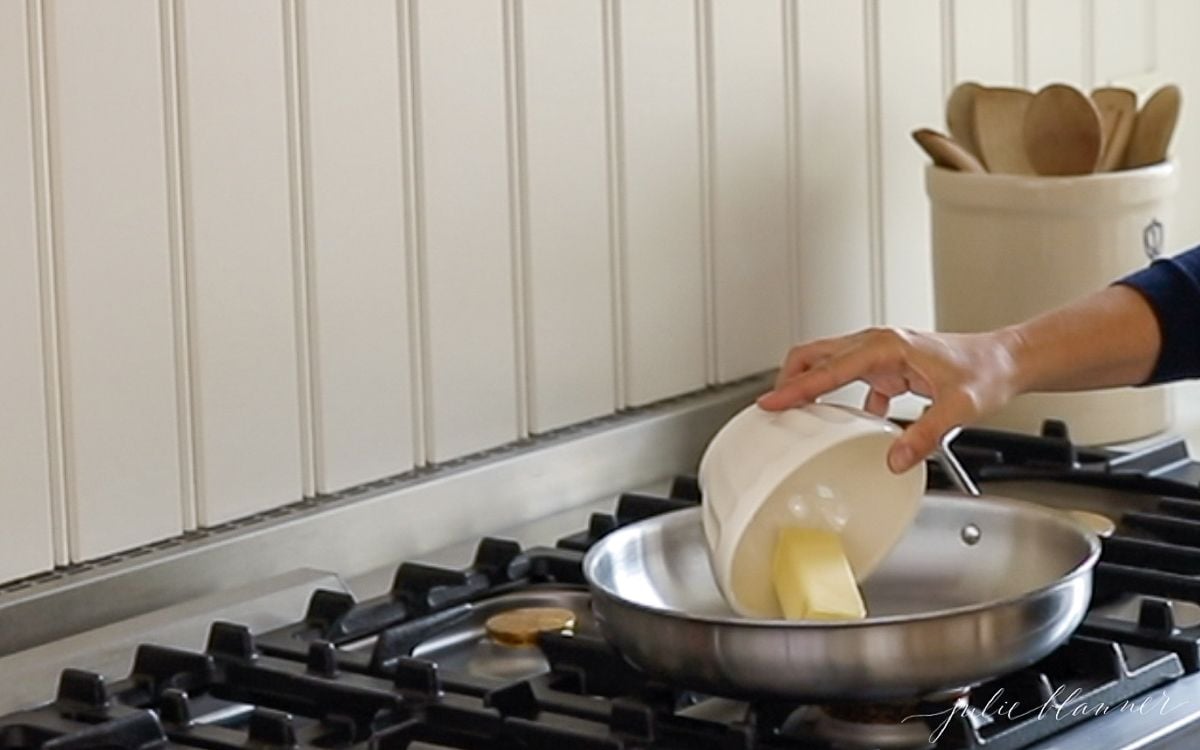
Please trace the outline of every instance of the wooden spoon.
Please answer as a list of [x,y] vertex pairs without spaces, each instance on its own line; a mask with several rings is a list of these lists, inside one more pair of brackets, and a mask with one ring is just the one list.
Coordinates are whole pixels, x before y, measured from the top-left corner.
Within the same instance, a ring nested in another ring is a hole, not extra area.
[[1128,88],[1106,87],[1093,90],[1091,96],[1100,114],[1104,145],[1097,171],[1103,172],[1118,169],[1123,161],[1129,138],[1132,132],[1137,110],[1137,94]]
[[1137,95],[1133,90],[1122,87],[1098,87],[1091,92],[1091,97],[1098,107],[1104,107],[1108,106],[1119,109],[1137,109]]
[[1167,85],[1155,92],[1137,114],[1122,165],[1127,169],[1150,165],[1164,161],[1176,126],[1181,105],[1181,92],[1176,85]]
[[974,100],[977,93],[982,87],[976,83],[967,81],[959,84],[953,89],[946,103],[946,123],[950,136],[969,152],[978,157],[979,151],[975,142]]
[[1023,89],[981,87],[974,95],[974,141],[981,159],[989,171],[996,173],[1031,174],[1035,172],[1026,155],[1023,139],[1023,126],[1026,109],[1033,98],[1033,94]]
[[921,148],[932,158],[935,165],[948,169],[971,173],[985,173],[986,169],[980,161],[961,144],[955,140],[931,129],[919,129],[912,132],[912,136]]
[[1096,170],[1103,148],[1103,139],[1100,116],[1093,101],[1073,87],[1061,84],[1052,84],[1040,90],[1030,103],[1025,114],[1023,128],[1025,150],[1030,162],[1039,174],[1056,176],[1090,174]]

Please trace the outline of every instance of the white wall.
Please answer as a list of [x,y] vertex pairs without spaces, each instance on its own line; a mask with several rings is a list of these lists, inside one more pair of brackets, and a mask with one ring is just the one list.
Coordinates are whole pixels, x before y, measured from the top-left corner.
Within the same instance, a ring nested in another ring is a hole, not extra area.
[[[1171,78],[1200,93],[1200,69],[1188,31],[1200,28],[1200,3],[1177,0],[355,0],[0,0],[0,509],[0,580],[97,556],[490,447],[771,368],[790,341],[880,323],[928,326],[932,318],[927,208],[912,128],[940,124],[940,102],[957,79],[1036,85],[1059,78],[1083,85],[1119,80],[1143,89]],[[1186,170],[1200,155],[1200,135],[1186,118],[1176,151],[1184,165],[1184,205],[1200,196],[1200,174]],[[1177,245],[1200,240],[1200,214],[1184,210],[1169,239]]]

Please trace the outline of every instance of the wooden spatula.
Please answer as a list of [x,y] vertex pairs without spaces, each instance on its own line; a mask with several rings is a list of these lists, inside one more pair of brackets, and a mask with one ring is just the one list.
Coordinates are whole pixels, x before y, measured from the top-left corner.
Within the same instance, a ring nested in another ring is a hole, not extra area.
[[1052,84],[1041,89],[1029,104],[1024,117],[1023,129],[1026,154],[1038,174],[1055,176],[1089,174],[1094,172],[1100,160],[1103,144],[1100,115],[1091,99],[1075,88],[1061,84]]
[[1099,109],[1132,110],[1136,112],[1137,108],[1137,95],[1132,89],[1119,87],[1102,87],[1094,89],[1091,93],[1091,99]]
[[1111,171],[1120,167],[1132,132],[1137,110],[1137,94],[1130,89],[1115,87],[1106,87],[1094,89],[1090,95],[1100,114],[1104,144],[1101,158],[1096,171]]
[[1026,109],[1033,98],[1033,93],[1022,89],[981,87],[974,95],[974,139],[980,158],[990,173],[1033,174],[1036,172],[1026,156],[1023,138],[1023,130]]
[[[1105,145],[1097,171],[1102,172],[1113,171],[1121,169],[1133,130],[1137,114],[1136,110],[1123,110],[1118,112],[1109,132],[1106,133]],[[1102,119],[1104,115],[1102,111]]]
[[1120,168],[1129,139],[1132,132],[1137,110],[1137,94],[1130,89],[1118,87],[1103,87],[1092,90],[1091,97],[1100,113],[1104,145],[1097,171],[1110,171]]
[[931,129],[918,129],[912,133],[913,138],[932,159],[935,165],[945,168],[964,172],[977,173],[985,173],[986,169],[979,160],[957,141]]
[[1092,90],[1091,97],[1100,114],[1104,139],[1104,145],[1097,171],[1110,171],[1120,167],[1137,112],[1137,94],[1128,88],[1116,87],[1102,87]]
[[982,88],[979,84],[970,81],[958,84],[951,93],[946,104],[946,123],[950,136],[971,154],[977,157],[980,153],[975,143],[974,106],[974,100],[977,92]]
[[1156,91],[1137,114],[1123,161],[1124,168],[1129,169],[1158,163],[1166,159],[1168,150],[1177,122],[1181,106],[1181,92],[1176,85],[1167,85]]

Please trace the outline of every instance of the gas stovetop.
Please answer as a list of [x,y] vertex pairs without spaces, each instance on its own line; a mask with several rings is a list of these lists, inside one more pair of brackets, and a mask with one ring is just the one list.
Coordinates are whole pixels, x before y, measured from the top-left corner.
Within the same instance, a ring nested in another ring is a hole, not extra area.
[[[45,748],[501,748],[825,749],[846,747],[1051,748],[1145,747],[1149,738],[1200,727],[1200,468],[1177,442],[1136,453],[1077,448],[1060,425],[1051,425],[1040,439],[969,429],[956,440],[956,452],[989,494],[1019,494],[1026,486],[1083,487],[1129,500],[1101,506],[1118,523],[1095,571],[1096,592],[1086,621],[1068,643],[1033,667],[996,678],[967,692],[904,706],[808,706],[772,700],[745,702],[701,695],[682,686],[665,684],[628,666],[602,638],[590,614],[580,561],[591,544],[614,528],[700,501],[695,479],[678,477],[665,495],[626,494],[608,511],[593,514],[586,528],[547,545],[526,547],[498,537],[479,540],[472,563],[462,569],[408,561],[396,569],[389,592],[361,600],[333,588],[313,592],[302,619],[281,627],[255,628],[236,622],[212,622],[203,650],[145,644],[138,647],[127,676],[108,680],[84,668],[62,670],[53,703],[0,717],[0,749]],[[539,633],[531,645],[507,645],[488,633],[494,615],[531,607],[550,607],[573,614],[573,629]],[[932,469],[931,484],[943,481]]]

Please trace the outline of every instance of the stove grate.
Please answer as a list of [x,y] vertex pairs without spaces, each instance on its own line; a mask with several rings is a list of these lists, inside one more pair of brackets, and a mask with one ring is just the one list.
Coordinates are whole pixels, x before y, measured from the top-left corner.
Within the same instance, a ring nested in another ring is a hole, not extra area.
[[[135,750],[167,748],[435,748],[667,750],[831,750],[808,717],[817,707],[769,701],[738,705],[655,682],[628,665],[605,641],[588,633],[540,635],[537,650],[545,664],[516,678],[487,678],[412,655],[421,643],[463,623],[490,599],[544,590],[584,592],[581,559],[592,543],[625,524],[700,502],[696,478],[679,477],[667,497],[625,494],[611,513],[594,514],[586,529],[547,547],[524,548],[509,539],[482,539],[471,564],[459,570],[408,562],[397,569],[390,592],[361,602],[342,592],[317,591],[301,621],[259,635],[236,623],[214,623],[204,653],[147,645],[139,648],[129,675],[112,683],[81,670],[65,670],[55,703],[0,719],[0,749],[102,747]],[[979,686],[960,704],[930,703],[919,710],[938,748],[1016,750],[1078,724],[1106,707],[1110,710],[1157,695],[1156,688],[1200,667],[1200,626],[1180,627],[1170,599],[1200,603],[1200,494],[1187,481],[1196,466],[1179,464],[1177,445],[1134,456],[1074,446],[1064,430],[1051,426],[1040,439],[966,430],[955,445],[977,477],[1048,476],[1086,483],[1104,480],[1172,491],[1151,510],[1125,514],[1114,537],[1105,541],[1096,576],[1096,604],[1136,594],[1136,620],[1123,621],[1097,606],[1072,641],[1038,664]],[[711,716],[701,709],[721,702],[736,705],[732,715]],[[1175,460],[1164,472],[1152,468]]]

